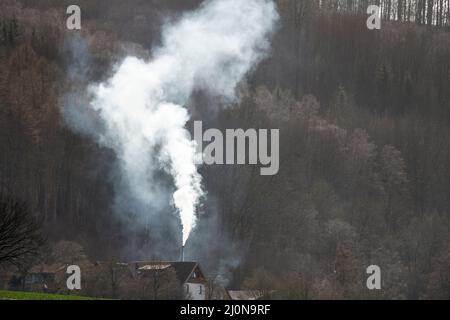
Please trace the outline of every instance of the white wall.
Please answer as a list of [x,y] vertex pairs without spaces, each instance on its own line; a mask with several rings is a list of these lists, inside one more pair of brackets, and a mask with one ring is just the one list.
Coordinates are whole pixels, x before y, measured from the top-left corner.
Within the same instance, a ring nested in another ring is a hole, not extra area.
[[184,287],[185,291],[185,294],[188,299],[195,300],[205,300],[206,298],[206,291],[205,285],[196,283],[186,283]]

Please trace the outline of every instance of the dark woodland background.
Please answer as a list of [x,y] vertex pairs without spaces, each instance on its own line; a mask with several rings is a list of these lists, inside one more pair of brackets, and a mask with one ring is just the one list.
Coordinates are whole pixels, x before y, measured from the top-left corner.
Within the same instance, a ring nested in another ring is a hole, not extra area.
[[[280,174],[272,177],[260,177],[256,167],[202,167],[205,186],[214,202],[214,210],[204,212],[204,221],[213,211],[219,224],[217,238],[223,233],[236,248],[240,260],[231,271],[229,287],[263,288],[274,289],[280,297],[295,299],[387,298],[394,299],[450,299],[450,0],[382,0],[382,30],[369,31],[366,26],[367,6],[381,1],[335,0],[321,1],[277,0],[281,21],[273,42],[272,56],[263,62],[243,86],[241,101],[208,120],[208,125],[220,128],[281,128]],[[109,170],[115,161],[112,152],[102,149],[94,141],[69,131],[61,117],[61,98],[73,90],[77,58],[69,48],[70,39],[80,37],[87,45],[91,60],[83,76],[87,83],[106,79],[113,65],[131,51],[142,56],[159,41],[160,28],[166,17],[176,17],[185,10],[196,8],[200,0],[76,1],[82,9],[82,32],[67,31],[65,10],[71,1],[51,0],[0,0],[0,193],[21,202],[42,225],[42,231],[50,248],[63,240],[78,244],[85,258],[92,261],[115,257],[136,258],[124,249],[130,246],[152,248],[144,229],[131,232],[113,211],[111,204],[114,194]],[[371,293],[365,286],[366,268],[372,264],[380,265],[383,275],[383,290]],[[198,259],[208,272],[215,272],[214,262],[231,253],[218,249]]]

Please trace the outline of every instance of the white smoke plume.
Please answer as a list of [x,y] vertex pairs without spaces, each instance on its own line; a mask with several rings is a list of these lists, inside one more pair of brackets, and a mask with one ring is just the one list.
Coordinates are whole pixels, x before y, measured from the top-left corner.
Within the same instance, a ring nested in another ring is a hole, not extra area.
[[184,245],[197,222],[196,210],[204,194],[201,177],[196,167],[196,146],[185,127],[190,117],[185,105],[195,90],[204,90],[212,95],[232,101],[235,97],[236,86],[255,65],[266,56],[270,47],[269,38],[278,18],[275,4],[269,0],[210,0],[204,2],[198,10],[185,14],[179,21],[164,26],[161,46],[154,51],[149,62],[133,57],[126,57],[107,82],[89,87],[93,97],[90,105],[100,116],[104,130],[99,131],[96,138],[104,145],[114,150],[119,160],[125,182],[134,198],[151,209],[153,204],[158,201],[158,185],[154,178],[156,172],[163,170],[172,176],[174,185],[173,204],[181,219]]

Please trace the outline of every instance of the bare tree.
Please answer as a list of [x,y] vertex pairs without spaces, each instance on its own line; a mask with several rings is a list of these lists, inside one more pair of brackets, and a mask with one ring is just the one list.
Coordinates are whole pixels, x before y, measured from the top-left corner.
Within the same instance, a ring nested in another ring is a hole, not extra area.
[[103,266],[103,273],[108,284],[110,291],[110,296],[113,298],[118,298],[121,287],[126,277],[128,271],[127,266],[119,263],[114,259],[107,261]]
[[181,298],[181,292],[179,283],[177,280],[176,273],[174,269],[169,267],[170,268],[155,268],[151,270],[147,271],[143,274],[141,274],[140,280],[142,284],[142,299],[144,300],[148,299],[153,300],[164,300],[177,299]]
[[0,264],[8,263],[19,266],[24,259],[28,259],[38,255],[44,240],[41,234],[39,224],[31,217],[27,208],[24,204],[7,197],[0,197]]
[[206,289],[206,300],[220,300],[221,296],[221,291],[222,287],[220,284],[219,278],[219,274],[212,274],[207,278]]

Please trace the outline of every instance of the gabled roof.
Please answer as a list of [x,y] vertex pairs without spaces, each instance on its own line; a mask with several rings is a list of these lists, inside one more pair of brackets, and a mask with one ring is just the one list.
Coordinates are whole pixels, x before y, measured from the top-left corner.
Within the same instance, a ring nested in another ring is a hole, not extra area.
[[49,265],[45,264],[41,264],[35,266],[30,269],[28,273],[31,274],[54,274],[63,271],[67,268],[67,265],[57,264]]
[[229,297],[230,295],[231,300],[256,300],[262,298],[261,293],[255,290],[245,290],[237,291],[229,290],[228,293]]
[[175,262],[170,265],[175,269],[177,276],[178,280],[182,283],[183,283],[187,282],[195,270],[198,266],[198,264],[194,262]]
[[203,277],[203,274],[199,267],[198,263],[194,262],[160,262],[150,261],[146,262],[141,260],[140,262],[136,262],[130,263],[134,265],[135,269],[142,271],[157,270],[163,270],[169,268],[173,268],[176,273],[177,279],[181,284],[187,282],[194,272],[198,272],[197,276]]

